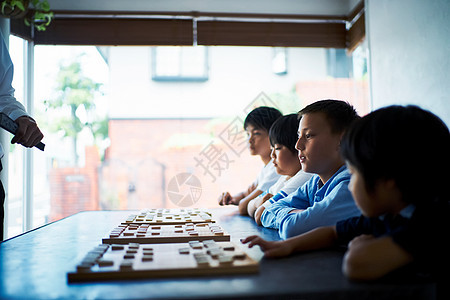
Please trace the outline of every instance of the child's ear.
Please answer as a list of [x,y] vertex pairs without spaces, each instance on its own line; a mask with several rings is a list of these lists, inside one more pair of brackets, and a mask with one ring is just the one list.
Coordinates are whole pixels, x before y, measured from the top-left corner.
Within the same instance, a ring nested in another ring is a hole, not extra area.
[[402,194],[398,187],[397,182],[393,179],[380,179],[377,183],[377,197],[380,199],[387,199],[386,203],[389,203],[390,208],[391,207],[390,211],[393,212],[398,212],[401,210],[397,209],[399,204],[403,204],[402,201]]
[[377,181],[377,185],[382,187],[383,189],[387,190],[391,190],[398,187],[397,186],[396,183],[394,179],[388,179],[382,178],[384,179],[378,179]]
[[337,148],[338,151],[340,151],[341,143],[342,140],[344,135],[344,131],[343,133],[339,134],[339,142]]
[[393,189],[397,190],[398,188],[396,181],[393,179],[386,179],[384,182],[385,188],[392,191]]

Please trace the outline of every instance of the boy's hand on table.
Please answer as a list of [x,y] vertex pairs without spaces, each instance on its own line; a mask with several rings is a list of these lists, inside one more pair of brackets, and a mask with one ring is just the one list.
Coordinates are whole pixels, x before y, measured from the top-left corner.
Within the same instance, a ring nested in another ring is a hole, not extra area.
[[225,206],[228,201],[227,198],[232,196],[227,192],[225,192],[223,193],[219,196],[218,201],[219,205],[223,206],[224,204]]
[[368,242],[375,239],[376,238],[372,235],[363,234],[354,238],[349,242],[348,247],[349,248],[356,248],[367,243]]
[[219,205],[223,206],[224,205],[228,205],[232,204],[237,205],[239,204],[239,202],[238,200],[236,204],[236,199],[234,199],[229,192],[225,192],[218,198]]
[[273,195],[269,193],[266,194],[262,197],[260,197],[256,198],[255,205],[256,208],[258,208],[262,205],[268,200],[273,197]]
[[262,206],[258,207],[254,215],[255,223],[256,221],[257,225],[262,226],[261,217],[265,209],[265,207],[261,205]]
[[251,248],[256,245],[260,246],[261,250],[264,252],[264,256],[269,258],[278,257],[282,257],[287,256],[291,254],[293,250],[289,243],[285,241],[269,241],[265,240],[258,236],[250,236],[240,241],[244,244],[248,244],[249,248]]

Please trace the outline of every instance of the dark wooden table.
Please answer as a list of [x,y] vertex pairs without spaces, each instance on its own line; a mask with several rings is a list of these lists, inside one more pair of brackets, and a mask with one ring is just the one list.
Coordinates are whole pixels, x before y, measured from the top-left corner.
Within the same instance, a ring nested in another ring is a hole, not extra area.
[[[342,250],[331,250],[307,253],[280,259],[264,259],[258,246],[252,249],[244,248],[251,257],[260,260],[260,274],[224,276],[99,282],[68,284],[66,272],[72,271],[83,256],[109,234],[110,230],[126,218],[132,212],[128,211],[94,211],[79,213],[0,243],[0,299],[185,299],[216,299],[220,298],[243,299],[261,298],[274,299],[434,299],[436,285],[428,283],[407,283],[403,284],[385,283],[356,283],[348,281],[341,273]],[[231,234],[233,242],[249,235],[258,234],[267,239],[279,239],[277,231],[259,227],[249,218],[238,215],[236,206],[211,210],[213,217]]]

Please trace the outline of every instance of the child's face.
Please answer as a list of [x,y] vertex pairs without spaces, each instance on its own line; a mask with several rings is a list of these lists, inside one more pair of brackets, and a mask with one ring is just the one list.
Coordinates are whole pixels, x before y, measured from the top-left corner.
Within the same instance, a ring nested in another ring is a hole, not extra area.
[[331,177],[343,163],[339,151],[340,140],[342,135],[332,133],[329,123],[324,114],[319,112],[320,113],[310,113],[303,115],[299,123],[298,138],[296,149],[299,150],[299,154],[298,154],[303,171],[318,174],[322,179]]
[[373,217],[373,209],[371,203],[374,202],[372,198],[367,191],[364,180],[361,173],[351,165],[352,164],[347,163],[348,170],[351,175],[350,183],[349,183],[348,187],[354,199],[356,204],[361,211],[363,215],[369,217]]
[[248,136],[249,149],[251,155],[259,155],[263,157],[270,157],[271,149],[269,137],[268,132],[260,128],[255,127],[250,124],[246,127],[246,131]]
[[289,150],[286,146],[279,144],[274,144],[271,155],[278,174],[283,175],[294,176],[301,168],[300,162],[297,154]]
[[353,166],[347,162],[348,169],[351,175],[351,178],[348,187],[354,199],[356,204],[363,214],[368,217],[376,217],[388,213],[397,213],[406,205],[401,200],[401,194],[393,180],[380,180],[376,185],[373,192],[368,193],[366,186],[364,176]]

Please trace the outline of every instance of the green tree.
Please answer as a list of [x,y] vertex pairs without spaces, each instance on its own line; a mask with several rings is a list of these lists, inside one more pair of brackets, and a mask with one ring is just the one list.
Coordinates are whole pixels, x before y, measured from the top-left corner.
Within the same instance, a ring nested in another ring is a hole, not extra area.
[[96,82],[83,74],[80,59],[81,61],[82,54],[72,62],[66,65],[61,63],[57,78],[56,94],[54,98],[49,100],[44,101],[46,111],[54,111],[58,113],[58,117],[50,122],[50,131],[55,132],[62,132],[64,137],[68,137],[72,138],[73,144],[74,162],[78,165],[78,156],[77,152],[78,136],[84,128],[88,128],[93,136],[95,141],[102,140],[108,137],[108,122],[106,117],[100,118],[95,115],[95,105],[94,101],[96,96],[101,94],[101,88],[102,84]]
[[278,109],[284,114],[288,114],[297,113],[301,108],[301,100],[297,94],[295,86],[293,86],[290,90],[283,92],[279,92],[271,93],[267,96],[275,103],[276,103]]

